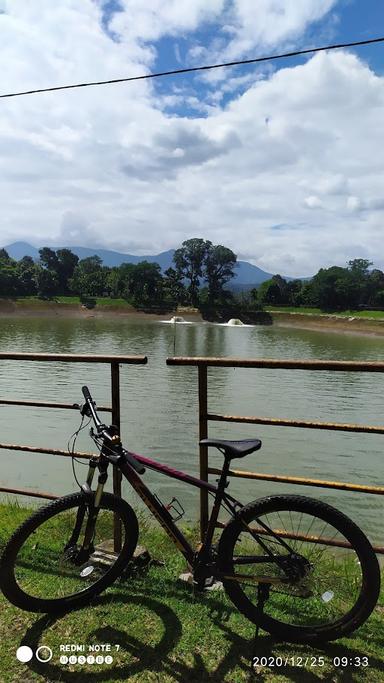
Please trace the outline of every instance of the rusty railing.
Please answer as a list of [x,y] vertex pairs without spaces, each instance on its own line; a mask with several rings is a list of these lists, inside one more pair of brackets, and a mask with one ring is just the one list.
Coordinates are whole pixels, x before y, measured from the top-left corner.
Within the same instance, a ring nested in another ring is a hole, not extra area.
[[[82,363],[94,363],[109,364],[111,369],[111,407],[105,406],[99,406],[97,410],[112,413],[112,423],[116,425],[120,432],[120,377],[119,364],[147,364],[147,357],[140,355],[130,356],[126,355],[70,354],[34,353],[16,353],[0,352],[0,360],[49,362]],[[0,399],[0,405],[10,405],[32,407],[68,409],[77,409],[73,404],[37,401]],[[0,449],[49,454],[70,457],[68,451],[53,448],[35,447],[17,444],[0,443]],[[59,497],[52,493],[0,486],[0,492],[4,492],[40,498],[53,499]],[[114,466],[113,471],[113,490],[116,495],[121,495],[121,472]],[[119,548],[121,536],[119,524],[115,522],[114,537],[115,548]],[[88,459],[92,457],[93,453],[75,452],[75,457]]]
[[[257,359],[199,357],[172,357],[167,359],[167,364],[174,366],[195,366],[198,370],[199,428],[199,439],[204,439],[208,437],[208,421],[257,424],[289,427],[384,434],[384,426],[357,424],[335,423],[251,416],[239,416],[211,413],[208,409],[208,379],[207,372],[209,367],[282,369],[322,371],[335,371],[384,372],[384,362],[376,362],[304,360]],[[231,476],[252,479],[351,491],[379,495],[384,495],[384,487],[361,485],[345,482],[323,480],[253,472],[231,469],[229,472]],[[208,491],[200,490],[200,531],[202,539],[207,527],[209,513],[208,504]],[[208,448],[200,445],[200,478],[208,482],[208,474],[220,474],[220,470],[208,466]],[[374,550],[380,554],[384,554],[384,546],[374,546]]]

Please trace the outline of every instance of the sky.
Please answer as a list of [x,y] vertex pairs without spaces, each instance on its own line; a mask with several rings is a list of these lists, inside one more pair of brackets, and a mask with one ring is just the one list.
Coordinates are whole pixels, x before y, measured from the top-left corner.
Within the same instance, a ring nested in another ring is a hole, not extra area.
[[[158,253],[177,246],[190,237],[202,237],[231,248],[243,260],[247,260],[269,272],[296,277],[313,275],[321,267],[344,265],[353,258],[366,258],[384,270],[384,43],[371,46],[339,50],[253,65],[135,82],[0,99],[0,246],[22,239],[34,245],[103,247],[136,254]],[[254,57],[342,42],[356,41],[384,35],[384,2],[378,0],[238,0],[61,0],[60,4],[47,0],[0,0],[0,93],[135,75]]]

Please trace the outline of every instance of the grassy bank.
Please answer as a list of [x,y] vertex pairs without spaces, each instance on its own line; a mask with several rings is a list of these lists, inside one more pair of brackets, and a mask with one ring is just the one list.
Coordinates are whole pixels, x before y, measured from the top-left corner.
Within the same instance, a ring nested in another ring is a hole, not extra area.
[[[117,583],[95,600],[93,605],[56,618],[22,612],[10,605],[0,595],[2,657],[0,661],[0,683],[50,681],[119,683],[125,681],[139,683],[208,681],[238,683],[251,680],[249,664],[253,653],[254,626],[238,613],[223,593],[219,592],[194,596],[191,587],[178,581],[177,577],[185,568],[184,561],[161,531],[149,525],[144,518],[140,542],[147,546],[153,558],[165,561],[165,566],[153,566],[145,573]],[[261,634],[256,655],[280,657],[288,664],[283,667],[265,667],[257,678],[266,683],[292,681],[364,681],[376,683],[383,681],[384,663],[383,633],[384,629],[384,598],[367,623],[352,636],[323,647],[297,646],[274,642],[267,634]],[[60,645],[110,643],[114,660],[111,665],[65,665],[59,663]],[[1,505],[0,510],[0,545],[27,515],[28,511],[17,506]],[[20,664],[15,657],[15,651],[22,643],[35,649],[41,645],[50,647],[54,654],[50,663],[40,663],[33,659],[29,664]],[[369,667],[334,667],[333,657],[351,658],[361,655],[369,657]],[[324,657],[324,666],[309,666],[317,657]]]
[[384,320],[384,311],[370,310],[355,310],[333,311],[327,312],[321,309],[309,307],[273,306],[266,306],[266,311],[272,313],[276,312],[283,313],[291,313],[303,315],[316,316],[348,318],[352,317],[356,318],[367,319]]
[[[17,297],[12,299],[2,298],[0,302],[4,303],[9,302],[13,304],[18,308],[45,308],[56,305],[61,305],[80,306],[83,304],[79,296],[58,296],[51,299],[42,299],[36,296],[31,296],[29,297]],[[107,307],[121,308],[129,310],[135,310],[133,306],[124,299],[112,299],[108,297],[95,297],[93,300],[98,307]]]

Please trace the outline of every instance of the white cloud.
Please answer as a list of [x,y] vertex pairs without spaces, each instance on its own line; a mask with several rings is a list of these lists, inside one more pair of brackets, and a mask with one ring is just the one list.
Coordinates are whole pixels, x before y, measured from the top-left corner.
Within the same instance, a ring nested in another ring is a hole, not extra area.
[[[221,108],[219,95],[201,103],[191,80],[169,81],[169,93],[159,96],[150,81],[1,100],[0,137],[0,160],[1,244],[23,238],[35,243],[88,244],[148,253],[177,246],[184,238],[199,235],[228,245],[241,256],[270,271],[290,275],[310,275],[321,266],[344,262],[361,253],[383,268],[382,245],[384,168],[379,150],[383,148],[384,81],[352,54],[342,52],[317,55],[303,65],[245,79],[240,85],[248,90]],[[138,74],[152,68],[156,45],[152,42],[165,35],[183,36],[222,15],[224,2],[153,2],[148,4],[133,0],[124,0],[125,11],[114,15],[108,28],[120,38],[114,41],[102,28],[102,2],[68,0],[53,10],[51,0],[40,0],[39,6],[22,0],[7,5],[8,14],[0,16],[3,91]],[[223,32],[228,50],[246,38],[239,28],[254,11],[261,44],[272,45],[297,35],[335,3],[330,2],[263,2],[257,3],[233,2],[231,30]],[[195,109],[195,118],[172,115],[165,107],[186,104]],[[222,88],[236,93],[237,83],[232,73]]]
[[358,211],[361,206],[361,202],[358,196],[348,196],[346,202],[347,208],[351,211]]
[[312,195],[305,198],[304,201],[305,206],[312,209],[313,208],[320,208],[324,205],[322,201],[319,197],[315,195]]

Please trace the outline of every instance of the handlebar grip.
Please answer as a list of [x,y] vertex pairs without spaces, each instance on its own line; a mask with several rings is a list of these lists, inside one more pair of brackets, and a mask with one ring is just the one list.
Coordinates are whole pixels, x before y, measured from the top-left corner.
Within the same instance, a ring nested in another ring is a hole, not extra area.
[[82,388],[82,392],[84,397],[86,400],[87,401],[93,402],[90,392],[87,386],[85,384]]
[[130,453],[124,449],[123,453],[126,460],[139,474],[144,474],[146,470],[145,469],[144,465],[143,465],[137,461],[135,457]]

